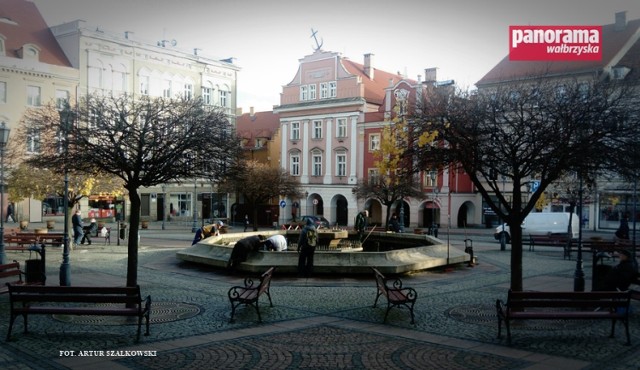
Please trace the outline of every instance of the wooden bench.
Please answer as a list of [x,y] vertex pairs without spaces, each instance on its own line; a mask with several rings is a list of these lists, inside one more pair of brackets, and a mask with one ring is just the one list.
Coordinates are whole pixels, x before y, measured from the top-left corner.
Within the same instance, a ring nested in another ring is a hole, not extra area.
[[413,310],[417,297],[417,293],[414,288],[404,287],[401,280],[396,278],[392,281],[388,279],[381,273],[377,269],[372,267],[375,277],[377,288],[377,292],[373,307],[375,308],[380,297],[383,296],[387,299],[387,308],[384,319],[385,323],[389,312],[392,307],[398,307],[403,306],[409,309],[411,317],[411,324],[415,323]]
[[271,267],[261,275],[259,284],[254,286],[254,280],[251,278],[245,278],[244,282],[244,286],[234,286],[229,289],[228,296],[232,307],[230,322],[234,322],[234,316],[236,308],[241,304],[248,305],[252,305],[256,310],[259,322],[262,322],[259,307],[259,298],[264,292],[267,296],[271,307],[273,307],[270,292],[270,284],[275,267]]
[[535,235],[529,234],[529,251],[535,251],[535,245],[556,246],[562,246],[564,251],[563,259],[571,258],[571,246],[570,240],[566,234],[557,234]]
[[17,232],[13,233],[4,233],[5,250],[10,250],[23,251],[28,250],[29,246],[36,244],[39,245],[59,246],[63,245],[64,237],[63,233],[46,233],[24,232]]
[[24,272],[20,268],[20,263],[14,260],[13,263],[4,264],[0,264],[0,279],[3,279],[4,284],[0,287],[0,294],[8,293],[8,284],[19,285],[28,284],[39,285],[43,285],[45,281],[30,282],[26,282],[23,278]]
[[511,344],[511,337],[510,322],[514,320],[576,320],[580,319],[593,320],[601,319],[612,320],[610,338],[614,337],[616,321],[621,320],[625,327],[627,343],[630,346],[629,321],[630,292],[607,291],[587,292],[538,292],[534,291],[518,292],[509,290],[506,304],[499,298],[496,303],[498,322],[498,338],[501,338],[502,321],[506,325],[508,343]]
[[77,315],[121,316],[138,318],[138,325],[136,341],[140,339],[142,319],[146,319],[146,329],[145,336],[149,336],[149,321],[151,297],[147,296],[143,302],[139,286],[133,287],[94,287],[17,285],[7,284],[10,297],[10,322],[6,340],[10,341],[13,324],[17,316],[22,316],[24,321],[24,334],[28,332],[28,314]]

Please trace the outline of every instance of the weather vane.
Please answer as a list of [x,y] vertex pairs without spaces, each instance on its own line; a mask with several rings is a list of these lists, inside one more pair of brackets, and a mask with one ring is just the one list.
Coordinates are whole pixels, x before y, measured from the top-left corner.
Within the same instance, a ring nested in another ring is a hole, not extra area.
[[316,35],[318,31],[315,31],[312,27],[311,29],[312,34],[311,37],[314,38],[316,44],[315,51],[319,51],[321,48],[323,44],[323,40],[322,38],[319,42]]

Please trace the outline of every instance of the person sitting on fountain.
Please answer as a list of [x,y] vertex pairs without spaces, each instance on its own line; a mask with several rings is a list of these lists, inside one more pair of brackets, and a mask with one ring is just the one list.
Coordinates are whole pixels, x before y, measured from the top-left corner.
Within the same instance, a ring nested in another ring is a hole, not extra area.
[[368,211],[367,210],[363,210],[356,216],[355,223],[355,230],[357,231],[358,235],[358,239],[362,242],[364,238],[364,234],[367,224]]

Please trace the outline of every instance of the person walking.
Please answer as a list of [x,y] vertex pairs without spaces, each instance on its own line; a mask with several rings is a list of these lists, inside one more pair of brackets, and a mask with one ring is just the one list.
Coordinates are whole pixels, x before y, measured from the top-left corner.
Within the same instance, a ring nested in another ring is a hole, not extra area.
[[305,227],[301,230],[298,242],[297,250],[299,254],[298,267],[298,275],[300,276],[309,277],[313,271],[313,264],[315,249],[317,242],[317,232],[314,223],[311,219],[307,219]]
[[246,232],[249,225],[249,218],[247,214],[245,214],[244,223],[244,232]]
[[13,211],[13,204],[10,202],[7,207],[6,223],[7,222],[14,222]]

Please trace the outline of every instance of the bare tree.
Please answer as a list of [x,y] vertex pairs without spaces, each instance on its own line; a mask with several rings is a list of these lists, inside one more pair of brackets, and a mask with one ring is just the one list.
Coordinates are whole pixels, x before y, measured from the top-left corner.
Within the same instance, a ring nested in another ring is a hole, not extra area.
[[[554,83],[532,81],[525,85],[511,85],[475,93],[458,91],[452,94],[427,94],[421,104],[419,113],[415,118],[415,130],[429,132],[437,131],[441,145],[423,145],[419,142],[412,145],[414,157],[422,160],[422,168],[431,168],[435,165],[450,164],[464,169],[488,206],[510,225],[512,237],[511,264],[511,289],[522,290],[522,222],[549,185],[570,171],[593,174],[607,168],[630,165],[621,161],[630,146],[636,150],[640,136],[637,109],[630,87],[606,82],[587,84],[566,81]],[[510,202],[497,181],[503,177],[513,185]],[[534,179],[539,180],[539,188],[531,195],[525,189],[527,184]]]
[[[75,108],[73,123],[62,127],[57,120],[46,120],[31,123],[41,134],[41,152],[28,161],[32,164],[46,168],[68,168],[78,172],[110,174],[122,180],[130,201],[130,223],[128,245],[127,286],[137,285],[138,239],[141,201],[138,191],[140,187],[149,187],[169,182],[199,177],[210,178],[215,167],[212,163],[234,158],[239,149],[238,143],[231,134],[232,129],[224,112],[220,109],[203,105],[200,100],[174,100],[143,97],[90,95],[83,98]],[[66,150],[60,150],[61,143],[65,143]]]
[[[300,191],[300,185],[296,178],[291,176],[281,168],[277,168],[271,167],[266,164],[255,161],[240,160],[233,165],[230,169],[225,180],[221,183],[221,188],[231,192],[236,192],[241,195],[245,203],[252,211],[253,220],[257,220],[257,206],[268,203],[272,199],[279,196],[298,198],[301,196]],[[257,231],[257,223],[254,221],[254,231]]]

